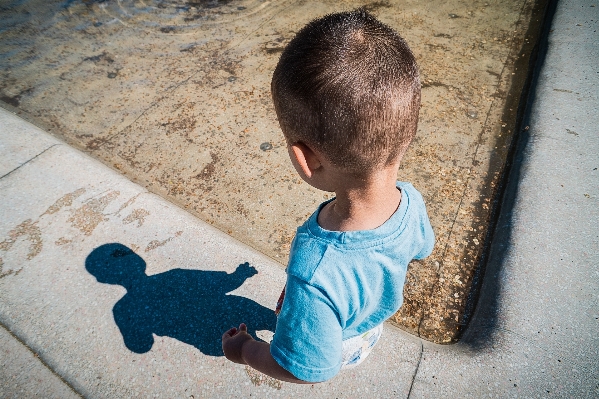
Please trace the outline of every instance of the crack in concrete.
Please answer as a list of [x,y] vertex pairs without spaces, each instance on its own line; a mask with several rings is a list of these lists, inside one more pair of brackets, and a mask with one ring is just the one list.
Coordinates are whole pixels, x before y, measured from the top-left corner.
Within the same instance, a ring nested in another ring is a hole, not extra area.
[[14,169],[8,172],[2,176],[0,176],[0,180],[8,176],[19,169],[37,158],[42,155],[47,151],[56,146],[60,145],[60,143],[57,143],[52,145],[33,157],[20,165]]
[[412,379],[408,393],[407,398],[408,399],[410,398],[414,384],[423,356],[423,350],[424,350],[422,342],[419,344],[421,345],[420,350],[420,354],[418,362],[412,378]]

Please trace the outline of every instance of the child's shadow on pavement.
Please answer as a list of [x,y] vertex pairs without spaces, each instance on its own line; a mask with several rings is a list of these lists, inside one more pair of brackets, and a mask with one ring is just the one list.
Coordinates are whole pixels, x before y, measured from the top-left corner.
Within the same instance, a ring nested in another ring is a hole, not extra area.
[[166,272],[150,276],[145,275],[146,263],[142,258],[127,247],[118,243],[104,244],[93,250],[86,259],[85,265],[88,272],[97,278],[99,283],[123,285],[128,291],[114,306],[113,313],[115,321],[120,330],[127,348],[136,353],[146,353],[152,348],[154,341],[152,334],[171,337],[194,346],[206,355],[223,356],[221,341],[222,333],[244,321],[248,324],[248,332],[255,337],[256,330],[269,330],[274,332],[276,324],[276,317],[273,311],[249,299],[239,296],[226,294],[242,285],[246,279],[256,274],[257,270],[247,263],[239,265],[233,273],[213,271],[173,269]]

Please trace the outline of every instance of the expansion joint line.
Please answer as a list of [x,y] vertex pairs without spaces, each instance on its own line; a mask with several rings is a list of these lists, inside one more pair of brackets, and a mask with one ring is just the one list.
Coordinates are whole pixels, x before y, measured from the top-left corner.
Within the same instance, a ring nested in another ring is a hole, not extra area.
[[8,176],[22,167],[39,157],[52,148],[61,144],[57,143],[52,145],[33,157],[18,166],[12,170],[1,176],[0,175],[0,180]]
[[407,399],[411,399],[410,398],[414,384],[423,356],[423,350],[424,350],[422,342],[420,344],[421,348],[420,349],[420,354],[418,362],[412,378],[411,384],[408,392]]
[[29,351],[51,374],[55,376],[70,389],[73,393],[82,398],[85,397],[79,392],[64,378],[59,374],[44,360],[40,354],[35,351],[26,343],[8,328],[4,323],[0,321],[0,328],[2,328]]

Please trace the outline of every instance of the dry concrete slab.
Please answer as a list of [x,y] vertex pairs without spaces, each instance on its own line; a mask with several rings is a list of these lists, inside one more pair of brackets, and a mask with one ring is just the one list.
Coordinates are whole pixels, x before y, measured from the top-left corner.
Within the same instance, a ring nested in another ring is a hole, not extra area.
[[81,398],[65,382],[42,363],[39,358],[22,343],[5,329],[0,326],[0,398],[43,398],[60,399]]
[[[29,123],[25,123],[22,119],[7,112],[2,121],[3,127],[0,131],[0,153],[3,155],[0,158],[0,176],[4,176],[23,165],[34,157],[51,147],[59,143],[59,141],[41,130],[37,127]],[[24,132],[22,135],[16,132]]]
[[[376,350],[362,367],[341,374],[329,383],[304,386],[278,382],[226,360],[220,350],[220,338],[224,330],[245,321],[254,335],[264,340],[271,339],[275,321],[273,310],[285,280],[284,272],[277,263],[134,183],[98,162],[61,143],[45,151],[0,181],[0,202],[2,206],[0,229],[0,323],[31,350],[48,369],[34,376],[47,384],[51,383],[43,374],[54,373],[83,397],[344,397],[356,397],[368,392],[377,396],[407,396],[420,354],[421,344],[389,324]],[[22,369],[21,359],[5,359],[12,364],[7,370]],[[0,121],[14,117],[1,109]],[[29,135],[26,129],[7,133]],[[0,122],[5,134],[8,125]]]
[[437,342],[454,342],[463,330],[471,285],[484,248],[493,201],[516,122],[517,104],[544,12],[546,0],[426,2],[407,0],[365,2],[359,1],[240,0],[224,1],[59,1],[7,1],[0,10],[0,99],[66,142],[89,153],[149,189],[284,265],[296,227],[330,194],[317,191],[300,180],[290,164],[270,99],[270,78],[283,47],[307,21],[327,13],[364,6],[402,34],[413,49],[421,67],[422,106],[418,137],[406,156],[398,179],[412,182],[425,196],[438,241],[432,257],[409,268],[403,308],[392,321],[416,335]]

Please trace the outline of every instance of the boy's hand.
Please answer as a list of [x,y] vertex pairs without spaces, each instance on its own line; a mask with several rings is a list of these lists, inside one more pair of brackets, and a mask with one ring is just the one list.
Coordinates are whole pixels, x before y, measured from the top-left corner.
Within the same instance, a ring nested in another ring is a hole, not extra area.
[[243,323],[241,323],[238,329],[234,327],[224,333],[222,337],[222,348],[226,358],[231,361],[241,364],[246,364],[242,357],[242,348],[245,342],[250,341],[254,341],[253,337],[247,333],[247,326]]

